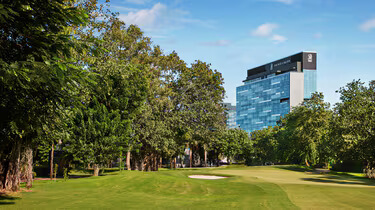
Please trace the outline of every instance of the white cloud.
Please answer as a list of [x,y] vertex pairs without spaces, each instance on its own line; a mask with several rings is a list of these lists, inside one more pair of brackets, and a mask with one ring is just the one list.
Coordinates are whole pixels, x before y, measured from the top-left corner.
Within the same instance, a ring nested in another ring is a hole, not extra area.
[[375,18],[374,18],[372,19],[371,19],[367,21],[362,24],[361,24],[359,28],[363,31],[366,31],[364,32],[370,31],[370,30],[375,28]]
[[294,3],[294,0],[273,0],[273,1],[282,3],[290,5],[290,4]]
[[271,40],[274,41],[275,44],[281,43],[286,41],[288,39],[285,37],[277,34],[273,34],[275,35],[272,35]]
[[135,12],[139,10],[139,9],[127,7],[114,5],[111,5],[110,7],[115,9],[119,11],[120,11]]
[[230,44],[231,42],[228,40],[216,40],[218,41],[210,42],[205,42],[201,43],[202,45],[209,46],[226,46]]
[[271,35],[273,30],[279,27],[277,24],[271,23],[266,23],[261,25],[258,28],[252,32],[252,35],[257,36],[259,36],[266,37]]
[[319,32],[314,34],[314,38],[319,39],[323,37],[323,34]]
[[125,2],[130,3],[137,4],[141,4],[139,5],[149,3],[151,0],[125,0]]
[[152,8],[148,9],[144,9],[119,15],[119,18],[124,21],[127,25],[132,24],[137,25],[143,30],[147,32],[154,31],[159,31],[159,32],[163,30],[182,27],[187,24],[194,24],[206,27],[213,26],[209,21],[205,21],[197,19],[188,18],[189,12],[187,11],[177,9],[169,8],[164,4],[160,3],[156,3]]
[[256,30],[252,31],[252,33],[253,36],[264,37],[270,37],[270,40],[274,41],[275,44],[282,43],[280,42],[284,42],[288,39],[286,37],[281,35],[275,34],[272,32],[276,29],[279,28],[279,25],[274,23],[267,23],[260,25]]
[[287,5],[291,5],[291,4],[295,3],[296,0],[259,0],[257,1],[268,2],[275,2],[282,3]]
[[164,18],[167,11],[167,7],[161,3],[157,3],[150,9],[146,9],[140,10],[136,12],[130,12],[126,15],[122,14],[119,15],[119,18],[125,22],[127,24],[133,24],[137,25],[142,28],[157,27],[162,22],[158,21],[156,21]]

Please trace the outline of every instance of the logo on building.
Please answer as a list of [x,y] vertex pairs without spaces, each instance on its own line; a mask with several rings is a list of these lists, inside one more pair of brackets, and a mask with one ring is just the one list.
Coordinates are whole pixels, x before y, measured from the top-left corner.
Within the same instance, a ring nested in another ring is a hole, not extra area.
[[312,54],[308,54],[308,61],[309,63],[313,62],[313,58]]
[[289,58],[288,60],[284,60],[274,64],[274,67],[276,67],[290,63],[291,63],[291,61]]

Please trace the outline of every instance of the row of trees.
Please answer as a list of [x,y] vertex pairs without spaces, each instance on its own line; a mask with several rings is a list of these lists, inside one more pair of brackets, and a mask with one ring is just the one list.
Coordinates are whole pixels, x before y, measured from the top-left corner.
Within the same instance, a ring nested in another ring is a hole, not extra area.
[[[245,140],[238,140],[237,145],[251,145],[249,146],[242,146],[242,150],[233,150],[238,161],[246,160],[247,164],[263,164],[267,162],[282,163],[292,163],[299,164],[303,163],[307,165],[325,164],[345,162],[359,162],[366,170],[368,176],[372,177],[374,173],[375,159],[375,81],[371,81],[368,85],[358,80],[347,84],[346,86],[337,91],[340,95],[340,101],[331,109],[329,103],[324,102],[323,93],[317,93],[313,94],[311,99],[305,101],[299,106],[293,108],[291,112],[283,117],[276,126],[265,129],[252,132],[250,138],[243,143]],[[243,156],[244,152],[248,155]]]
[[[216,137],[225,127],[224,109],[220,105],[224,97],[223,78],[219,72],[211,69],[210,64],[198,60],[189,66],[175,53],[164,54],[159,46],[153,46],[150,38],[144,36],[142,31],[134,25],[127,26],[113,13],[107,9],[109,3],[99,6],[95,0],[80,1],[62,0],[52,1],[34,0],[28,1],[11,0],[0,3],[0,107],[1,113],[0,146],[0,189],[15,191],[19,189],[21,171],[27,179],[27,187],[31,187],[33,160],[36,150],[39,158],[54,149],[58,143],[66,164],[75,163],[94,166],[94,175],[98,175],[100,167],[115,159],[127,156],[127,167],[140,170],[158,170],[160,158],[171,160],[183,153],[187,147],[193,150],[203,149],[205,158],[210,150],[214,157],[219,155],[213,150]],[[50,160],[53,167],[53,155]],[[203,164],[207,164],[206,157]]]
[[[54,1],[32,0],[26,2],[21,0],[9,0],[0,3],[0,126],[0,188],[15,191],[19,189],[21,173],[26,177],[27,187],[31,187],[34,151],[40,157],[52,150],[51,155],[58,143],[66,164],[73,163],[93,166],[95,175],[99,174],[100,167],[118,158],[122,159],[126,155],[127,169],[158,170],[161,158],[172,161],[190,148],[190,166],[200,162],[205,166],[209,161],[218,164],[221,153],[230,160],[244,160],[249,164],[269,162],[304,162],[308,164],[342,160],[346,158],[365,161],[371,168],[374,164],[374,107],[374,81],[368,87],[356,80],[340,90],[341,102],[331,110],[321,94],[317,94],[282,119],[279,126],[253,132],[250,139],[246,132],[238,129],[226,130],[224,110],[220,105],[224,97],[223,78],[219,72],[211,69],[210,65],[198,60],[189,66],[174,52],[165,55],[159,46],[153,46],[150,38],[144,36],[141,30],[133,25],[127,26],[103,5],[98,5],[95,0],[80,1],[60,0]],[[55,165],[51,156],[51,166]]]

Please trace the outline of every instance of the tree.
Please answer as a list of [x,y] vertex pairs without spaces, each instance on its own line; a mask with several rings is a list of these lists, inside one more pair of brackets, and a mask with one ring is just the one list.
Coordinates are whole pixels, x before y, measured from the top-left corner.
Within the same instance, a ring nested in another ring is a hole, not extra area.
[[332,115],[332,111],[329,110],[329,104],[324,102],[322,93],[314,93],[310,99],[303,102],[301,106],[294,107],[291,112],[284,117],[281,121],[283,127],[281,137],[285,138],[282,142],[289,144],[286,159],[289,160],[293,159],[300,161],[304,161],[307,166],[310,166],[309,162],[314,164],[320,161],[322,161],[319,155],[319,148],[324,138],[329,132],[329,126]]
[[263,164],[267,162],[275,162],[277,161],[277,157],[278,141],[277,142],[278,127],[274,128],[270,126],[270,127],[260,130],[255,131],[251,133],[251,138],[253,143],[254,153],[254,161],[258,161],[262,164]]
[[340,97],[341,102],[337,103],[334,109],[335,115],[334,122],[334,127],[332,133],[332,145],[335,149],[339,160],[354,160],[363,161],[370,171],[375,165],[375,120],[374,116],[375,110],[375,82],[371,81],[368,86],[359,80],[347,84],[346,86],[339,89]]
[[249,142],[249,136],[247,132],[243,130],[239,129],[235,128],[237,129],[226,129],[222,137],[223,156],[227,157],[228,162],[230,163],[234,160],[237,160],[242,161],[244,157],[244,148]]
[[[75,64],[70,52],[81,49],[66,30],[68,27],[81,25],[85,23],[87,16],[84,10],[78,9],[62,0],[54,1],[31,0],[31,1],[12,0],[4,1],[0,4],[0,105],[1,118],[0,147],[0,164],[4,175],[0,187],[9,190],[15,191],[19,190],[20,156],[25,150],[30,158],[31,145],[37,135],[42,129],[43,124],[49,121],[50,117],[59,113],[60,108],[71,102],[73,90],[77,89],[85,71]],[[32,167],[32,159],[27,161]]]
[[65,142],[64,149],[68,154],[72,155],[75,161],[93,164],[94,168],[94,176],[98,176],[100,166],[103,165],[109,161],[114,159],[114,156],[120,153],[118,144],[119,140],[118,131],[121,130],[121,117],[119,111],[114,111],[110,112],[104,104],[100,103],[96,97],[95,97],[83,108],[74,110],[73,122],[71,124],[71,136],[69,140]]
[[178,84],[179,86],[177,90],[176,90],[180,108],[181,123],[181,127],[185,136],[190,138],[186,139],[191,151],[195,147],[196,150],[199,145],[208,145],[214,140],[215,136],[212,131],[221,130],[225,127],[225,114],[224,109],[220,104],[224,97],[225,91],[223,87],[223,79],[221,73],[216,70],[212,70],[209,64],[198,60],[186,71],[181,76],[181,78]]

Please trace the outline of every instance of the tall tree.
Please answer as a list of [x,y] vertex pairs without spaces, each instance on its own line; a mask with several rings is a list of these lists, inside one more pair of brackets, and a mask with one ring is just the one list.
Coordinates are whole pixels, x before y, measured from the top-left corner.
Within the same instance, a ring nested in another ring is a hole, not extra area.
[[120,153],[118,144],[119,140],[118,131],[121,130],[121,119],[119,111],[110,112],[104,104],[100,103],[95,96],[88,105],[83,108],[75,110],[73,121],[71,124],[71,136],[70,141],[65,142],[64,150],[73,156],[75,161],[86,163],[93,164],[94,168],[94,176],[98,176],[100,166],[105,164],[114,159],[114,156]]
[[80,79],[84,73],[83,69],[76,65],[71,58],[71,51],[81,49],[72,38],[66,29],[72,26],[77,26],[85,23],[87,16],[84,10],[80,10],[63,0],[52,1],[36,0],[27,1],[17,0],[10,0],[0,2],[0,104],[1,119],[0,144],[0,163],[4,174],[0,187],[14,191],[19,190],[19,168],[20,156],[24,149],[30,154],[30,146],[37,133],[42,129],[42,125],[49,121],[50,117],[58,113],[61,107],[71,102],[73,90],[79,87]]
[[270,125],[270,127],[260,130],[255,131],[251,133],[254,150],[254,159],[262,164],[264,164],[267,162],[277,162],[277,158],[278,140],[277,142],[278,127],[271,127]]
[[336,150],[339,160],[354,160],[363,161],[369,170],[375,166],[375,120],[374,116],[375,112],[375,82],[371,81],[367,87],[361,80],[356,80],[339,89],[341,103],[337,103],[334,110],[335,112],[335,117],[333,122],[334,126],[332,136],[332,145]]
[[230,163],[235,160],[243,161],[244,150],[244,146],[245,148],[247,143],[248,144],[250,139],[248,133],[245,131],[237,128],[235,129],[227,129],[224,133],[222,137],[223,139],[223,146],[222,144],[223,150],[223,155],[228,158],[227,159],[229,163]]
[[303,102],[301,106],[294,107],[293,110],[282,119],[282,125],[283,127],[282,132],[287,135],[280,135],[283,137],[289,142],[289,150],[287,159],[296,159],[305,162],[306,165],[314,164],[320,161],[319,156],[319,150],[318,148],[321,144],[324,136],[328,134],[329,130],[329,124],[332,117],[332,111],[329,110],[329,104],[324,102],[322,93],[314,93],[310,99]]
[[222,130],[225,126],[225,114],[224,109],[220,104],[224,97],[225,91],[223,87],[223,79],[221,73],[216,70],[212,70],[209,63],[208,64],[199,60],[192,64],[190,68],[181,75],[181,78],[178,84],[179,88],[177,91],[181,108],[180,111],[182,117],[182,121],[181,121],[184,133],[187,133],[189,138],[187,140],[190,150],[195,149],[200,145],[207,145],[214,140],[215,135],[212,135],[214,130]]

